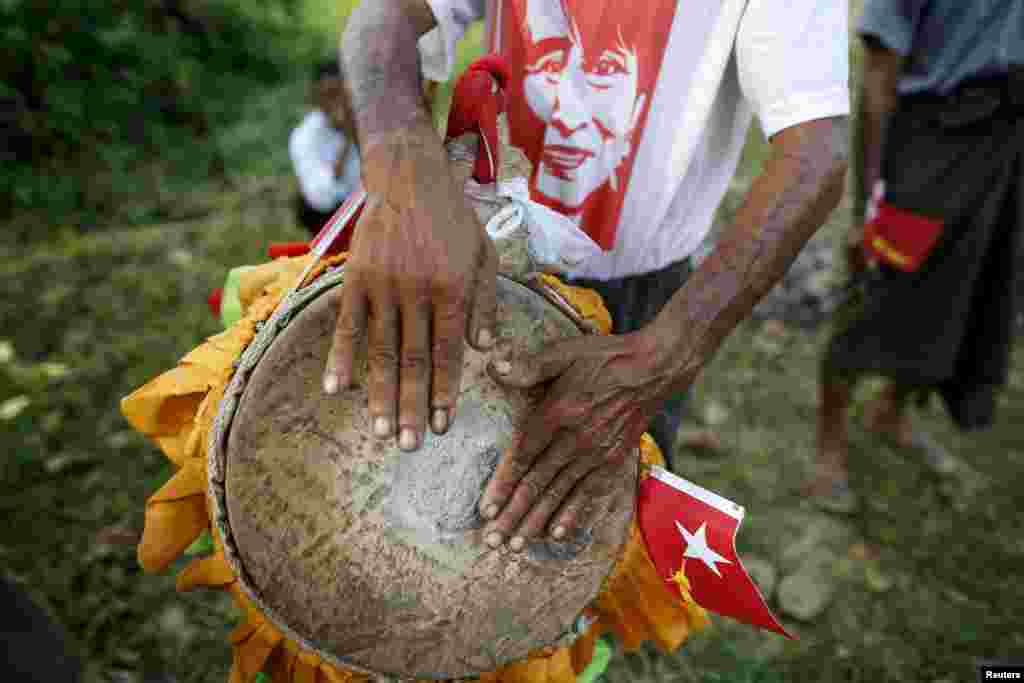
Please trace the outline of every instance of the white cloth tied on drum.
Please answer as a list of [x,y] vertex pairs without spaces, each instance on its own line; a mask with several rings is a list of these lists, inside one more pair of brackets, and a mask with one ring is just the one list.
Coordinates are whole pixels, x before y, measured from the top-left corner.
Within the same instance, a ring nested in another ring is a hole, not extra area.
[[595,254],[601,252],[600,247],[570,219],[530,198],[527,178],[518,177],[487,185],[480,185],[471,179],[467,180],[466,193],[476,202],[504,204],[502,208],[487,221],[486,231],[495,242],[510,238],[524,226],[528,233],[528,245],[530,257],[539,269],[549,273],[562,274],[570,272]]

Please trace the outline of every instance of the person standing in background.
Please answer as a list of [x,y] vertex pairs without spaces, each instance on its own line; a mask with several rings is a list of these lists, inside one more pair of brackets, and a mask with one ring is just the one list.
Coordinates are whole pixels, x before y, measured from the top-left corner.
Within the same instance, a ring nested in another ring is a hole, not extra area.
[[888,378],[888,386],[867,408],[866,427],[902,450],[918,452],[928,467],[942,475],[955,472],[956,461],[943,447],[914,427],[908,412],[912,399],[939,393],[958,428],[968,431],[993,424],[997,394],[1007,379],[1021,225],[1024,221],[1024,0],[867,0],[859,29],[865,45],[864,74],[854,152],[858,208],[846,249],[853,294],[837,313],[836,330],[827,347],[821,369],[816,467],[805,489],[822,508],[851,513],[859,503],[848,484],[846,417],[855,380],[867,372]]
[[337,209],[356,188],[360,178],[360,159],[353,128],[344,106],[340,70],[337,60],[324,60],[314,68],[312,100],[314,107],[291,133],[289,141],[289,153],[298,182],[300,191],[296,201],[296,212],[299,223],[313,235],[317,233]]

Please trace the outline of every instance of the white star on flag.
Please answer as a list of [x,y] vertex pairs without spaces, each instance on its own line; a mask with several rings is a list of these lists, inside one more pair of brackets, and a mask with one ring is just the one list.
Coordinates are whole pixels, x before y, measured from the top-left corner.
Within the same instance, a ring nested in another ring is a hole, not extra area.
[[722,575],[715,564],[719,562],[731,565],[731,561],[726,559],[714,551],[708,546],[706,538],[706,523],[702,523],[696,532],[692,534],[676,520],[675,524],[685,541],[686,547],[684,558],[700,559],[718,576]]

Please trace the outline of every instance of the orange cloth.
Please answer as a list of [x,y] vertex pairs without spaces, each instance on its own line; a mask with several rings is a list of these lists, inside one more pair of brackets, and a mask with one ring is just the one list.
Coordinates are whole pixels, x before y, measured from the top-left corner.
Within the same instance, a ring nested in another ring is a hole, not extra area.
[[[206,496],[207,485],[206,446],[219,403],[230,380],[234,362],[256,335],[256,323],[267,319],[313,257],[308,255],[293,258],[283,257],[243,272],[240,293],[244,317],[228,330],[209,339],[179,361],[178,365],[139,388],[121,401],[122,412],[134,428],[153,439],[179,468],[174,476],[147,501],[144,534],[138,549],[139,561],[147,571],[161,571],[171,564],[205,530],[210,529]],[[703,610],[689,599],[682,584],[676,589],[656,573],[635,521],[623,555],[589,613],[598,618],[587,633],[569,648],[545,648],[522,661],[481,676],[485,683],[575,683],[576,676],[589,663],[598,634],[611,631],[618,635],[628,650],[650,639],[667,651],[679,647],[692,631],[701,629],[708,620]],[[205,587],[230,591],[245,619],[230,635],[234,653],[230,683],[250,683],[261,670],[276,683],[360,683],[370,680],[367,676],[335,667],[283,636],[245,596],[223,554],[221,539],[213,529],[214,555],[193,560],[176,578],[179,591]],[[569,286],[546,274],[543,278],[605,334],[611,329],[611,319],[596,292]],[[651,437],[644,435],[641,445],[641,460],[648,464],[665,464]],[[312,278],[347,258],[341,253],[316,266]]]
[[553,275],[542,273],[541,277],[543,281],[557,291],[561,296],[572,304],[581,316],[603,334],[610,334],[612,327],[611,316],[599,294],[595,291],[590,289],[568,285]]

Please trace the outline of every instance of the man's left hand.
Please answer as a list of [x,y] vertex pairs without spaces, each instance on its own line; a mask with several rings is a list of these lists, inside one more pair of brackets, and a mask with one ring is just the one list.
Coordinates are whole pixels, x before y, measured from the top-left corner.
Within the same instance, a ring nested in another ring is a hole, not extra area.
[[589,529],[602,512],[601,503],[633,468],[640,439],[665,397],[689,385],[694,377],[682,378],[664,369],[655,348],[655,336],[643,331],[621,336],[589,336],[562,341],[538,353],[493,363],[488,370],[494,380],[509,388],[528,389],[546,385],[543,399],[521,426],[481,498],[480,513],[489,523],[485,531],[486,542],[495,548],[511,536],[511,549],[522,550],[527,539],[542,535],[546,529],[556,540],[567,538],[578,528]]

